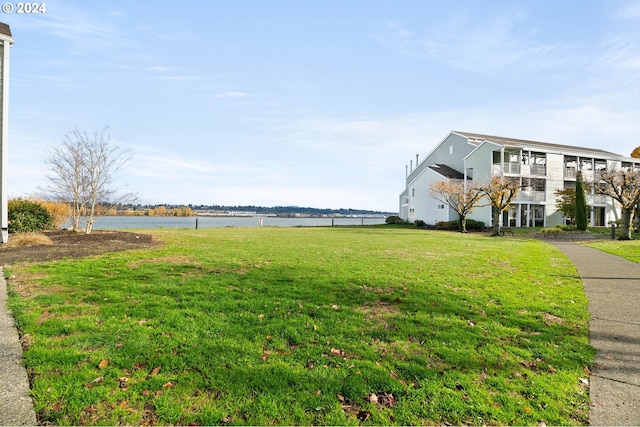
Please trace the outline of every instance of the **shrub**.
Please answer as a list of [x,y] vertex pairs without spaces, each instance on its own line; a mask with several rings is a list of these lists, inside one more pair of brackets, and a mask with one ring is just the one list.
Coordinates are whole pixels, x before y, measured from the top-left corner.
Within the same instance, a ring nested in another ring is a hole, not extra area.
[[35,202],[18,198],[8,202],[8,216],[9,224],[8,229],[9,233],[34,232],[38,232],[43,230],[52,228],[53,224],[53,218],[46,208],[40,204]]
[[[453,221],[444,221],[436,222],[435,228],[440,230],[459,231],[460,229],[460,220],[455,220]],[[484,231],[485,225],[484,221],[478,221],[471,219],[466,219],[466,227],[467,231]]]
[[413,224],[414,224],[416,228],[426,228],[426,224],[425,221],[421,220],[415,220]]
[[400,224],[402,225],[407,224],[409,223],[396,215],[394,215],[387,217],[385,220],[386,224]]
[[547,227],[549,228],[544,228],[539,231],[543,234],[554,235],[561,234],[563,231],[561,227]]

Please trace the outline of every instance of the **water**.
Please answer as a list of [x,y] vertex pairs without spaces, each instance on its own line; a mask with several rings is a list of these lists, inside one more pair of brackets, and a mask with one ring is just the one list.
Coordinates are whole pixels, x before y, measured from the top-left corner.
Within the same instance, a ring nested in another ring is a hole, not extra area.
[[137,228],[141,229],[158,228],[196,228],[196,220],[198,228],[248,227],[260,227],[260,219],[263,227],[291,227],[346,226],[383,224],[386,218],[292,218],[270,217],[213,217],[207,216],[185,217],[157,217],[135,216],[105,216],[96,219],[93,229],[120,229]]

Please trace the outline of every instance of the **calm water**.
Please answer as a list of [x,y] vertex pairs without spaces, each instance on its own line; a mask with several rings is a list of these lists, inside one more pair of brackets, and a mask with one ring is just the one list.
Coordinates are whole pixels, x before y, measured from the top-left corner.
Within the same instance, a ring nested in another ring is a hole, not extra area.
[[261,218],[263,227],[301,227],[324,226],[334,226],[357,225],[370,225],[381,224],[385,223],[385,218],[289,218],[267,217],[207,217],[203,216],[193,217],[155,217],[109,216],[97,218],[93,229],[116,229],[139,228],[195,228],[197,223],[198,228],[245,227],[259,227]]

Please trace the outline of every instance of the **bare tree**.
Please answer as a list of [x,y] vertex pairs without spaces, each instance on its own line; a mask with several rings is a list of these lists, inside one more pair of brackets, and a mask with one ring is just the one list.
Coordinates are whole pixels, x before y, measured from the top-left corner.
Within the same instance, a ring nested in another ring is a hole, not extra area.
[[130,159],[129,153],[111,142],[107,127],[100,133],[96,132],[91,136],[84,131],[77,129],[65,133],[61,146],[53,148],[48,155],[47,160],[51,173],[47,176],[51,184],[45,189],[47,193],[56,200],[64,202],[68,204],[73,230],[79,230],[81,219],[84,226],[84,230],[87,234],[91,233],[95,219],[107,211],[110,207],[115,205],[135,202],[137,198],[134,193],[122,193],[115,186],[115,182],[121,169]]
[[429,189],[430,193],[438,200],[448,205],[458,213],[460,224],[460,232],[467,233],[466,224],[466,217],[477,206],[482,194],[480,190],[469,182],[459,181],[438,181],[430,184]]
[[507,210],[515,199],[521,188],[520,179],[501,176],[495,176],[486,184],[480,187],[483,195],[487,197],[493,209],[493,231],[492,235],[496,236],[500,235],[500,217],[503,212]]
[[619,203],[621,207],[621,235],[618,240],[631,240],[631,217],[633,210],[640,202],[640,170],[614,170],[601,172],[600,181],[595,184],[597,191],[610,197]]

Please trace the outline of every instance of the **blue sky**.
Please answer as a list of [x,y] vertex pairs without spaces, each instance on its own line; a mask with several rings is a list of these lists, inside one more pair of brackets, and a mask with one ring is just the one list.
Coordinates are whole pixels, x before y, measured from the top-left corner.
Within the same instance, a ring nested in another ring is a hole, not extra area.
[[10,25],[15,41],[11,51],[9,134],[9,196],[30,196],[46,183],[45,153],[75,127],[93,133],[109,125],[112,140],[133,155],[120,180],[145,203],[295,205],[323,208],[354,208],[397,211],[399,193],[404,189],[405,165],[419,153],[422,158],[452,130],[457,130],[605,149],[628,156],[640,139],[640,1],[531,0],[527,1],[338,0],[98,1],[50,0],[44,14],[2,14],[1,21]]

